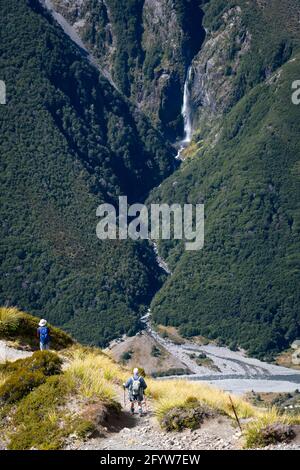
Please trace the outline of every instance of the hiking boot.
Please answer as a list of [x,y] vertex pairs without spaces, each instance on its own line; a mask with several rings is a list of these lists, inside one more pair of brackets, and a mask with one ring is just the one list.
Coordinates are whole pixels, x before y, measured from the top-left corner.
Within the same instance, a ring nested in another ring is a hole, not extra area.
[[134,409],[135,408],[131,407],[131,411],[130,409],[132,415],[134,415]]
[[142,408],[139,408],[139,416],[141,417],[143,415]]

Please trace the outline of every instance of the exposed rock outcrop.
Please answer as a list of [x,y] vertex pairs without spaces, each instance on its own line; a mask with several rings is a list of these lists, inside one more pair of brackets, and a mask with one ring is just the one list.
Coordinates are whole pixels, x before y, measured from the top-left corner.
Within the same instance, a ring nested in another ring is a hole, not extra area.
[[[251,42],[251,36],[249,32],[243,24],[242,17],[242,11],[240,7],[236,6],[225,11],[222,16],[222,20],[216,30],[207,31],[207,38],[205,43],[193,61],[191,74],[190,89],[191,101],[193,105],[193,127],[199,129],[200,135],[205,134],[212,125],[216,123],[216,119],[232,106],[235,100],[236,87],[235,76],[240,63],[241,58],[249,49]],[[214,132],[216,132],[215,126],[213,126]]]
[[152,123],[161,128],[172,140],[183,134],[183,125],[181,111],[183,89],[187,69],[194,55],[199,51],[205,35],[202,23],[201,1],[181,2],[170,0],[136,0],[128,4],[111,0],[100,0],[96,2],[89,0],[53,0],[53,5],[74,27],[94,56],[98,58],[102,69],[112,76],[118,87],[151,119]]

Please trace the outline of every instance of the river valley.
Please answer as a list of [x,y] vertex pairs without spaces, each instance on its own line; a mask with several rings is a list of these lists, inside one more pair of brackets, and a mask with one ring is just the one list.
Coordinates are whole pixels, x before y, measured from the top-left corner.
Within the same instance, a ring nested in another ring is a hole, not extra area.
[[[257,359],[248,357],[241,351],[232,351],[225,347],[220,347],[213,344],[204,345],[200,345],[193,341],[186,340],[183,344],[176,344],[167,338],[163,338],[151,327],[151,310],[142,318],[147,332],[151,336],[165,349],[173,356],[185,364],[192,373],[191,375],[185,375],[166,377],[167,378],[186,378],[193,380],[205,381],[219,388],[238,394],[243,394],[250,391],[261,392],[292,392],[300,388],[300,372],[295,370],[261,361]],[[203,353],[213,362],[213,368],[198,365],[190,356],[196,355]]]

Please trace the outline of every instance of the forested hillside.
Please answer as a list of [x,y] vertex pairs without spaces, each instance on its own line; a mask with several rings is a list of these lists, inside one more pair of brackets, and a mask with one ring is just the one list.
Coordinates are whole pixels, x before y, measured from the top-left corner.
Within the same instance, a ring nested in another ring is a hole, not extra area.
[[[252,354],[268,357],[286,347],[300,334],[299,299],[299,231],[300,227],[299,160],[300,107],[291,103],[291,83],[300,77],[299,30],[295,20],[295,2],[285,2],[285,10],[281,2],[273,1],[273,11],[269,10],[266,2],[257,2],[262,10],[249,9],[241,1],[242,23],[251,38],[250,45],[230,78],[231,82],[229,87],[226,69],[230,62],[223,62],[223,84],[232,94],[231,105],[226,94],[227,108],[209,108],[210,102],[199,109],[199,128],[189,149],[185,151],[186,160],[180,169],[152,194],[151,200],[205,203],[205,246],[201,252],[184,253],[181,246],[168,243],[161,244],[161,252],[171,266],[174,272],[153,301],[153,315],[156,322],[180,327],[181,332],[189,336],[200,334],[235,347],[242,346]],[[226,21],[221,21],[226,9],[225,3],[214,1],[209,6],[206,23],[209,45],[211,31],[218,30],[220,35]],[[222,80],[219,75],[214,83],[207,83],[206,91],[218,99],[223,91],[217,88]],[[211,128],[201,119],[201,112],[210,116]],[[234,54],[231,58],[232,64],[237,60]],[[216,133],[212,144],[212,128]],[[202,54],[209,54],[204,45]]]
[[101,344],[118,335],[135,331],[138,324],[138,316],[161,284],[160,273],[151,250],[145,245],[122,242],[100,242],[96,237],[96,208],[103,201],[116,201],[118,194],[126,194],[131,201],[141,200],[150,188],[157,184],[172,171],[174,150],[170,148],[144,117],[105,80],[41,7],[38,1],[14,0],[7,2],[1,0],[1,39],[0,43],[1,79],[5,80],[7,88],[7,104],[0,107],[1,127],[1,304],[18,306],[43,316],[64,328],[83,341]]
[[[93,60],[68,37],[38,0],[0,0],[0,77],[7,85],[7,104],[0,107],[1,143],[1,219],[2,233],[0,302],[44,316],[82,341],[102,345],[123,333],[132,334],[139,328],[139,318],[151,301],[154,322],[180,327],[181,334],[205,336],[235,348],[239,346],[262,358],[269,358],[299,337],[299,225],[300,221],[299,162],[300,107],[292,104],[292,81],[300,79],[300,6],[298,0],[96,0],[52,0],[53,8],[60,12],[82,39]],[[116,202],[120,194],[128,195],[129,202],[205,203],[205,244],[203,250],[191,253],[183,251],[183,244],[171,241],[158,244],[161,255],[174,273],[165,279],[148,244],[123,241],[100,242],[96,237],[96,208],[102,202]],[[188,109],[194,137],[181,154],[183,161],[179,169],[174,159],[176,152],[172,144],[182,139],[184,122],[182,108],[184,90],[188,91]]]

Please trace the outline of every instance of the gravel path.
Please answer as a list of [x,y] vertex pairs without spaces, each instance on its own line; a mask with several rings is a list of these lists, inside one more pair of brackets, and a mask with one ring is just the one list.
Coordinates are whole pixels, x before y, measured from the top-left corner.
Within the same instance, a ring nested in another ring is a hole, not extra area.
[[[243,450],[243,439],[240,431],[234,426],[235,422],[224,416],[209,419],[204,422],[199,429],[193,431],[189,429],[179,432],[166,432],[161,429],[152,411],[150,401],[150,409],[148,409],[148,413],[141,417],[137,415],[131,416],[127,411],[123,409],[119,431],[113,432],[106,432],[104,436],[97,438],[90,439],[84,443],[72,444],[68,449],[89,450],[163,450],[167,451],[172,450]],[[266,450],[300,450],[300,436],[297,436],[294,442],[288,443],[279,443],[275,445],[270,445],[264,448]]]
[[129,417],[126,424],[119,432],[109,433],[104,437],[91,439],[76,448],[82,450],[173,450],[236,449],[241,448],[240,439],[240,432],[233,427],[231,421],[224,417],[216,418],[209,420],[202,425],[200,429],[194,431],[188,430],[179,433],[173,432],[166,432],[161,429],[151,410],[148,414],[142,417],[137,416]]

